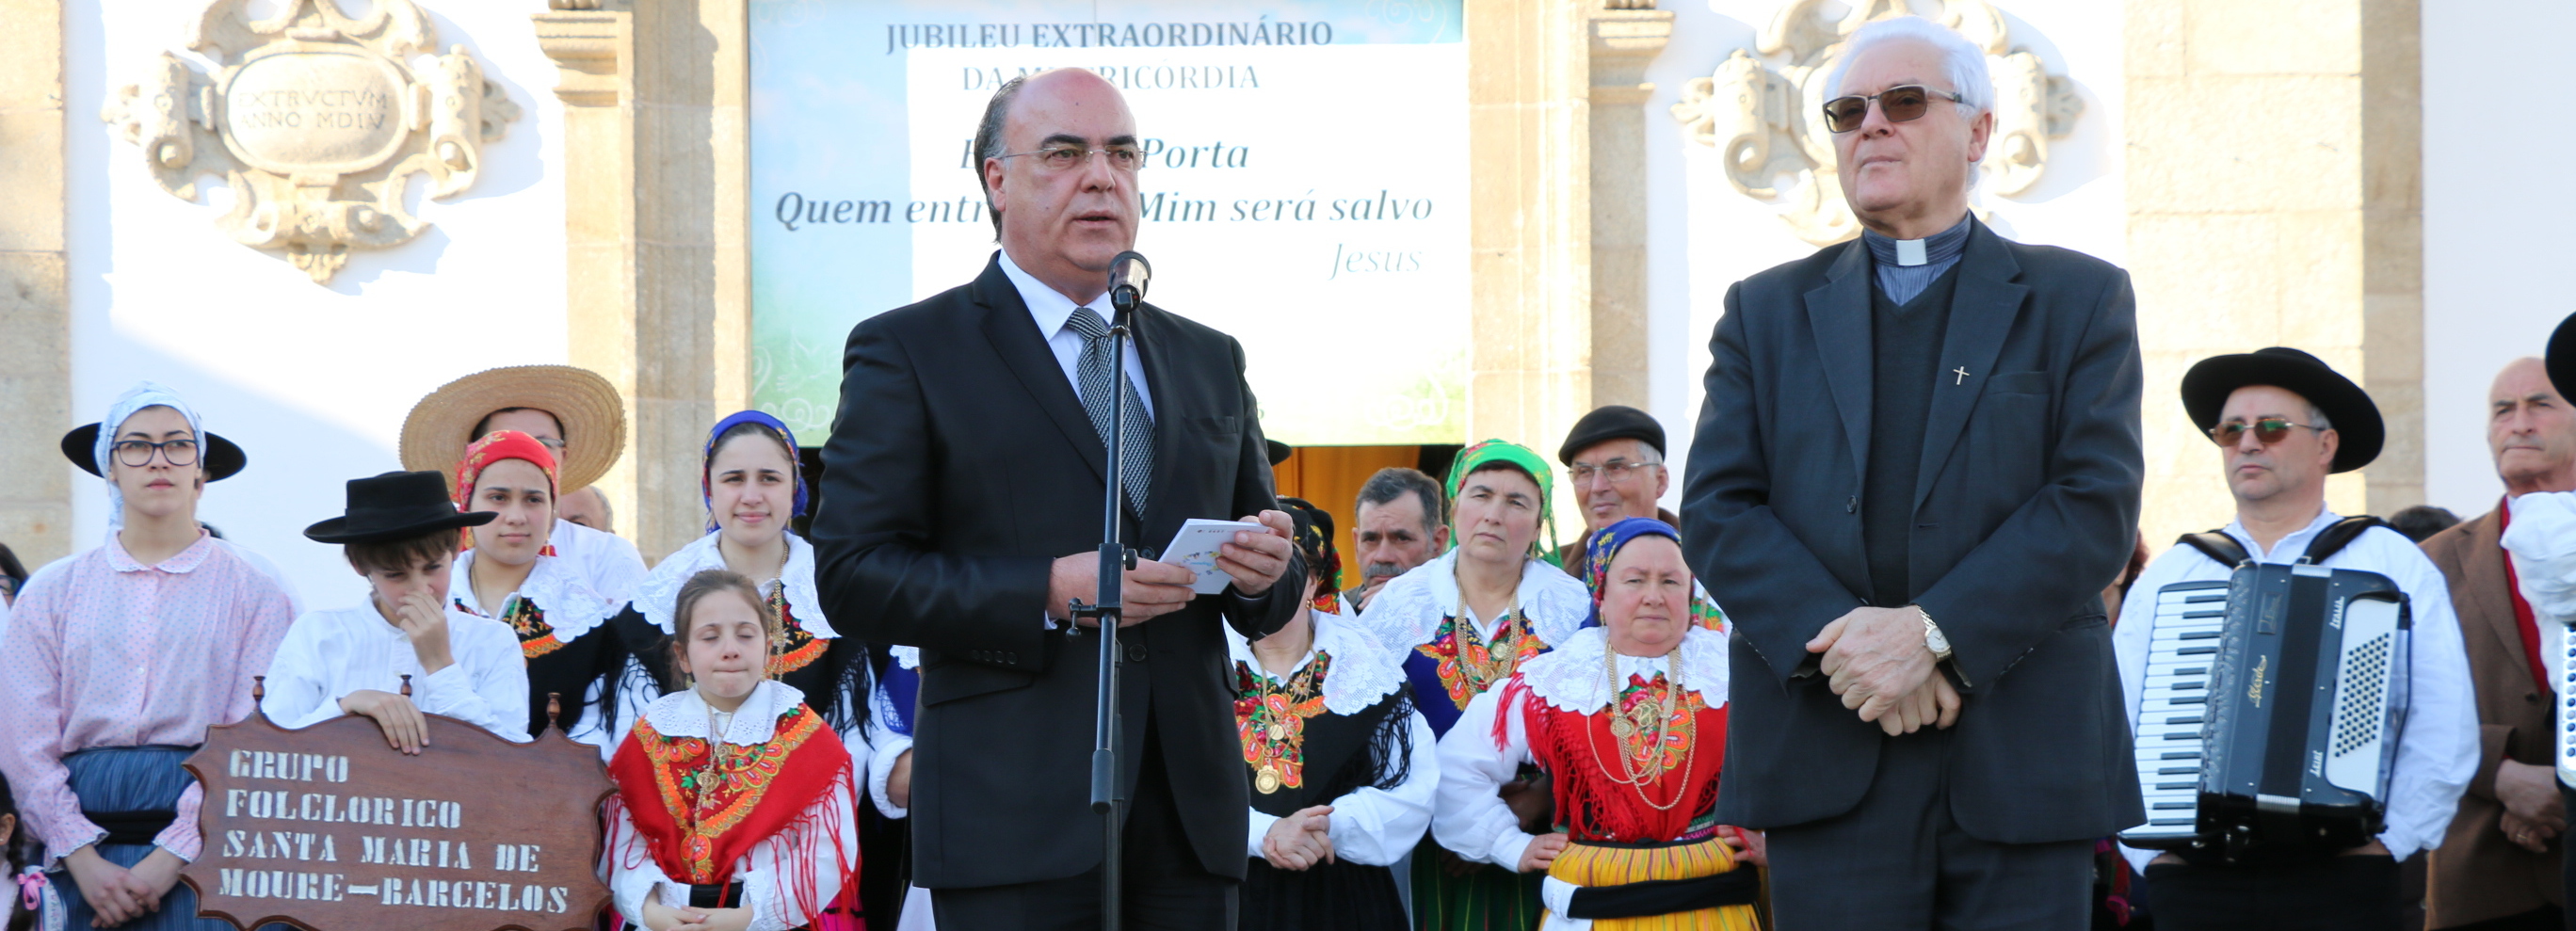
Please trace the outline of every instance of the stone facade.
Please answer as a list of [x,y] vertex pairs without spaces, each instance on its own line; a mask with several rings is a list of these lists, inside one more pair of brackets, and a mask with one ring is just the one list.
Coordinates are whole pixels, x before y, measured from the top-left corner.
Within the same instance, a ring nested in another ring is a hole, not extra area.
[[0,34],[0,439],[0,532],[0,536],[30,569],[68,554],[71,543],[70,471],[57,452],[55,439],[72,426],[70,324],[65,245],[64,134],[62,11],[59,0],[0,0],[0,21],[12,25]]

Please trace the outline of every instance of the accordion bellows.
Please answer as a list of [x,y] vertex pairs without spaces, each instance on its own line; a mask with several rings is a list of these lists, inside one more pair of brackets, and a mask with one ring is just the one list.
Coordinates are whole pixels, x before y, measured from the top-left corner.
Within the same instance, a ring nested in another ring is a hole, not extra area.
[[2229,580],[2176,583],[2158,591],[2148,658],[2140,709],[2132,724],[2148,822],[2119,835],[2130,846],[2180,851],[2190,858],[2235,861],[2360,846],[2380,832],[2405,707],[2411,619],[2408,600],[2391,579],[2376,573],[2311,564],[2239,565]]

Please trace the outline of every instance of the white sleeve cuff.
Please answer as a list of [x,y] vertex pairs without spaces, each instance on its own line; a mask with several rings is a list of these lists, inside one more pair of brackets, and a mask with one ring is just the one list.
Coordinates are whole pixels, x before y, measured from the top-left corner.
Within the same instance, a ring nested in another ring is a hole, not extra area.
[[1247,809],[1249,813],[1249,829],[1247,847],[1247,854],[1250,859],[1267,859],[1263,850],[1263,842],[1269,829],[1280,819],[1255,809]]
[[1573,895],[1580,887],[1549,875],[1543,879],[1541,888],[1542,902],[1552,915],[1546,931],[1587,931],[1591,925],[1591,920],[1568,917]]
[[1491,864],[1517,872],[1527,848],[1536,838],[1528,833],[1512,828],[1501,833],[1487,853]]
[[910,736],[895,735],[888,731],[878,735],[883,742],[881,746],[872,748],[872,765],[868,767],[868,792],[880,812],[890,819],[902,819],[908,817],[908,806],[897,806],[889,799],[888,788],[891,774],[897,763],[912,749],[913,740]]

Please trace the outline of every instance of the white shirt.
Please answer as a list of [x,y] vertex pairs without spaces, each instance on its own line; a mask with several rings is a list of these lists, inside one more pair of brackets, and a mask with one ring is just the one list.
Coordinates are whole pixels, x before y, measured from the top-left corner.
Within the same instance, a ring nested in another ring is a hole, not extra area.
[[[840,892],[843,875],[860,862],[853,785],[841,782],[816,800],[799,821],[812,828],[784,831],[755,843],[730,869],[730,879],[744,883],[743,905],[752,912],[748,931],[784,931],[807,924],[806,916],[795,914],[799,899],[788,884],[811,882],[811,905],[822,909]],[[690,887],[667,877],[650,854],[647,840],[635,827],[628,805],[659,803],[653,799],[619,799],[610,832],[609,883],[617,910],[631,921],[640,922],[645,898],[657,895],[666,907],[687,908]],[[760,681],[725,725],[723,742],[741,747],[769,742],[778,717],[803,700],[800,691],[772,680]],[[713,712],[694,689],[676,692],[655,701],[642,715],[666,736],[708,738]],[[869,770],[870,751],[864,742],[845,742],[855,778]],[[782,850],[783,840],[802,840],[807,850]]]
[[[2416,545],[2394,530],[2371,528],[2319,564],[2325,567],[2369,571],[2390,577],[2410,599],[2412,624],[2408,706],[2390,784],[2385,830],[2377,837],[2397,860],[2440,845],[2459,798],[2476,773],[2481,755],[2480,731],[2462,636],[2443,575]],[[2233,571],[2186,545],[2176,545],[2150,564],[2129,590],[2112,638],[2130,722],[2138,718],[2157,590],[2177,582],[2227,579]],[[2341,519],[2325,509],[2310,525],[2279,540],[2267,554],[2236,521],[2224,530],[2260,563],[2296,563],[2317,533]],[[2123,854],[2140,873],[2157,852],[2122,846]]]
[[[1338,859],[1371,866],[1391,866],[1417,846],[1431,822],[1434,795],[1439,782],[1437,739],[1420,713],[1408,707],[1405,712],[1410,744],[1405,780],[1389,790],[1366,785],[1332,800],[1327,833]],[[1313,663],[1320,651],[1333,657],[1323,689],[1328,714],[1356,714],[1406,686],[1400,654],[1379,643],[1338,615],[1313,612],[1314,641],[1285,677],[1265,669],[1247,641],[1229,627],[1224,629],[1232,661],[1277,685]],[[1248,858],[1263,859],[1262,840],[1279,818],[1249,808]],[[1308,778],[1326,776],[1309,767]]]
[[[1115,317],[1106,292],[1087,304],[1076,305],[1071,299],[1036,279],[1018,267],[1005,249],[1000,251],[999,264],[1019,294],[1079,399],[1080,393],[1079,362],[1086,340],[1080,333],[1066,326],[1071,314],[1078,309],[1093,313],[1107,326]],[[1154,404],[1135,341],[1131,338],[1124,349],[1123,368],[1132,385],[1132,389],[1148,417],[1154,416]]]
[[634,544],[622,537],[557,518],[547,539],[555,552],[590,589],[609,601],[621,604],[630,598],[646,576],[647,568]]
[[2559,690],[2565,673],[2565,640],[2568,625],[2576,625],[2576,492],[2532,492],[2509,500],[2511,520],[2500,542],[2511,558],[2522,596],[2532,609],[2539,628],[2540,653],[2553,694]]
[[355,691],[374,690],[400,695],[403,675],[411,676],[412,700],[421,712],[459,719],[517,743],[529,742],[525,724],[529,688],[518,642],[509,625],[449,608],[446,613],[451,664],[436,673],[424,673],[408,635],[382,617],[369,600],[357,606],[306,612],[291,625],[268,670],[261,711],[281,728],[298,729],[344,715],[337,702]]

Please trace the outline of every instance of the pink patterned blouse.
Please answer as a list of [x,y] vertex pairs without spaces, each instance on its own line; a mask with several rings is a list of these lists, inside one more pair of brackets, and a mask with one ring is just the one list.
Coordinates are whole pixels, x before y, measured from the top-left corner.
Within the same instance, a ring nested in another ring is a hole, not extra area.
[[[252,676],[264,674],[294,615],[287,596],[276,582],[209,536],[155,566],[140,565],[112,535],[105,544],[37,572],[14,606],[0,646],[0,744],[0,769],[9,779],[30,832],[46,844],[48,864],[107,833],[82,815],[80,802],[67,786],[63,756],[91,748],[200,744],[209,725],[238,722],[253,710]],[[185,861],[200,853],[197,815],[203,790],[192,782],[176,805],[177,818],[154,842]]]

